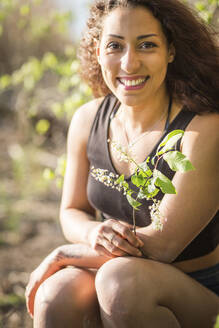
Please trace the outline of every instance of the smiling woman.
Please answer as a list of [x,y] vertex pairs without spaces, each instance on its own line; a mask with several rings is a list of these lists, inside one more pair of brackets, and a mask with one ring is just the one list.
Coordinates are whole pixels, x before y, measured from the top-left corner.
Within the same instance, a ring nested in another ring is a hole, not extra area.
[[[218,96],[219,92],[218,77],[219,66],[218,49],[210,31],[186,6],[176,0],[96,0],[92,6],[87,30],[81,43],[80,53],[82,74],[91,87],[96,98],[79,109],[74,116],[69,129],[67,165],[60,214],[61,225],[65,236],[70,244],[61,246],[52,252],[31,275],[26,294],[28,311],[34,318],[34,328],[78,327],[151,328],[188,327],[211,328],[219,311],[219,260],[218,163],[219,119]],[[178,195],[160,193],[155,194],[163,227],[162,232],[154,230],[150,214],[151,200],[145,197],[141,200],[142,207],[136,213],[136,234],[132,229],[132,209],[123,193],[106,185],[112,186],[110,177],[124,176],[126,184],[135,189],[132,177],[135,169],[130,162],[122,161],[117,157],[113,147],[115,143],[132,152],[137,166],[155,156],[157,147],[169,133],[177,129],[184,130],[184,134],[175,147],[189,158],[196,169],[185,174],[171,171],[161,155],[156,170],[173,181]],[[99,176],[99,181],[92,176],[93,168],[102,172],[111,172],[108,177]],[[101,213],[102,222],[95,219],[96,209]],[[104,178],[106,183],[100,183]]]
[[97,58],[101,68],[102,75],[107,86],[114,93],[121,103],[124,103],[129,106],[145,106],[145,102],[150,103],[156,96],[157,102],[161,103],[166,93],[166,85],[165,80],[168,64],[172,62],[174,58],[174,49],[173,45],[168,45],[164,34],[160,22],[154,19],[152,13],[139,7],[134,10],[131,8],[119,8],[115,11],[112,11],[104,20],[101,40],[97,44]]

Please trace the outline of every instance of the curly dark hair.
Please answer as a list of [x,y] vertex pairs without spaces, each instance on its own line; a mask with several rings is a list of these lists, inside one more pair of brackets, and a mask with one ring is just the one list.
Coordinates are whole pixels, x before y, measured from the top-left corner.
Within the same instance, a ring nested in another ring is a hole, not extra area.
[[87,22],[87,28],[81,41],[79,49],[79,58],[81,62],[81,75],[91,88],[95,97],[103,96],[111,93],[103,79],[100,66],[97,60],[95,45],[101,37],[102,25],[103,18],[110,12],[118,7],[143,7],[151,11],[154,17],[160,21],[164,33],[169,44],[173,43],[176,53],[174,61],[168,65],[166,79],[166,83],[168,92],[172,97],[177,99],[190,110],[198,113],[207,112],[219,112],[219,55],[216,34],[211,27],[204,23],[198,16],[196,12],[178,0],[96,0],[90,10],[90,17]]

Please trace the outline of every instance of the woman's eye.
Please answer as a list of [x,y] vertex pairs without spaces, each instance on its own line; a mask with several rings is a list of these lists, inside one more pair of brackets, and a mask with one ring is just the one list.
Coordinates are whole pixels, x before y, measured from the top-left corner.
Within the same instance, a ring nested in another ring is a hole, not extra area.
[[120,44],[116,42],[111,42],[107,45],[107,49],[116,50],[121,48]]
[[150,49],[156,47],[157,47],[155,43],[151,42],[144,42],[140,44],[139,47],[145,49]]

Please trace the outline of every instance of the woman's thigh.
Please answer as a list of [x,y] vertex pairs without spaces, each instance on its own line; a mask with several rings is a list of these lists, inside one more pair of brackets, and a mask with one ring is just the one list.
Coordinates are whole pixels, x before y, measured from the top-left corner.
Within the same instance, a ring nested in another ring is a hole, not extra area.
[[63,327],[61,328],[79,327],[90,327],[95,328],[100,327],[100,321],[99,310],[94,281],[95,279],[96,272],[72,267],[68,267],[57,272],[46,280],[39,288],[36,295],[34,310],[34,327],[38,328]]
[[219,312],[219,299],[215,294],[181,271],[171,265],[145,259],[141,259],[133,257],[115,258],[104,264],[98,272],[96,278],[96,286],[100,305],[103,312],[108,313],[118,311],[125,314],[133,312],[137,315],[144,312],[146,319],[150,311],[154,311],[157,306],[163,307],[169,309],[175,316],[182,327],[190,328],[195,327],[212,327],[217,313]]

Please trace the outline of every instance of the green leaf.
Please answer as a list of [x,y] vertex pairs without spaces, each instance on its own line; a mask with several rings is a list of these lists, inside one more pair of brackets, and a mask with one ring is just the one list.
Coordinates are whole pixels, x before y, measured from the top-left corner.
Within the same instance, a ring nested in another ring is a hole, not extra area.
[[154,177],[156,178],[155,183],[156,186],[160,187],[161,191],[165,194],[176,194],[176,191],[174,185],[171,183],[173,182],[158,170],[154,170]]
[[119,177],[115,182],[115,184],[119,184],[123,182],[124,180],[124,174],[120,175]]
[[143,199],[145,198],[149,199],[154,197],[158,194],[159,190],[159,189],[155,187],[157,186],[152,187],[151,185],[148,185],[147,188],[145,188],[139,192],[138,197],[139,199]]
[[152,172],[149,167],[147,163],[147,161],[142,162],[140,165],[139,163],[139,167],[143,170],[143,172],[141,171],[140,170],[139,175],[142,175],[144,177],[150,177],[152,174]]
[[171,169],[171,170],[175,171],[186,172],[195,169],[191,162],[187,159],[185,155],[178,151],[171,151],[164,154],[163,158],[168,164]]
[[153,193],[157,188],[156,189],[155,183],[157,178],[153,178],[149,180],[151,181],[150,182],[147,187],[148,191],[149,194]]
[[140,162],[139,166],[143,171],[147,171],[149,168],[148,163],[147,165],[147,161],[145,161],[141,163]]
[[136,210],[138,210],[138,207],[142,205],[141,203],[136,200],[128,194],[127,193],[126,197],[130,205]]
[[124,181],[120,184],[122,184],[123,188],[127,190],[128,188],[129,190],[129,184],[125,181]]
[[147,196],[141,188],[137,196],[138,199],[143,199],[147,198]]
[[[184,132],[183,130],[173,130],[173,131],[169,133],[159,145],[157,149],[157,155],[160,155],[166,152],[167,151],[172,149],[173,147],[182,136],[183,136]],[[163,148],[160,151],[160,149],[162,146]]]
[[147,186],[146,185],[148,196],[147,194],[148,198],[152,198],[156,196],[159,191],[159,190],[155,185],[155,183],[157,178],[156,176],[150,179],[149,180]]
[[132,183],[138,187],[143,186],[145,182],[145,178],[139,174],[140,175],[133,175],[131,178]]

